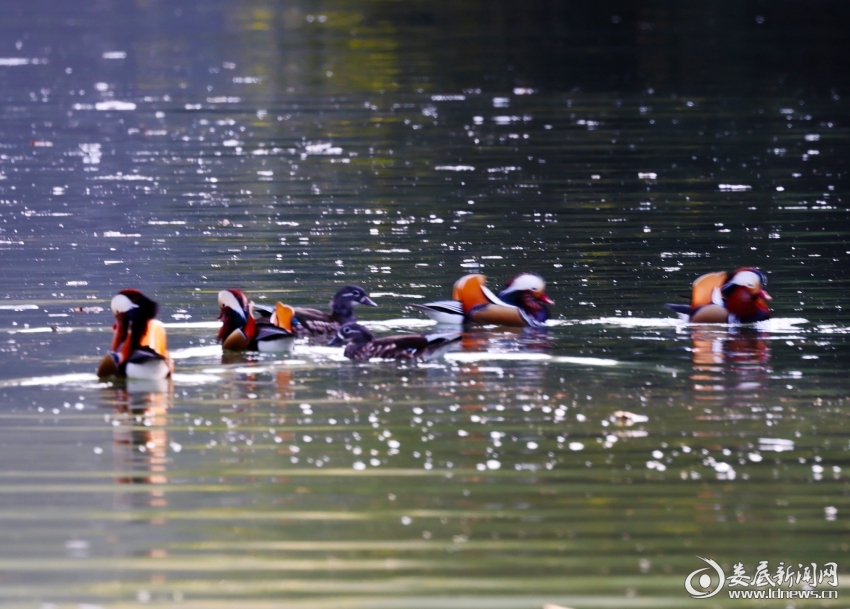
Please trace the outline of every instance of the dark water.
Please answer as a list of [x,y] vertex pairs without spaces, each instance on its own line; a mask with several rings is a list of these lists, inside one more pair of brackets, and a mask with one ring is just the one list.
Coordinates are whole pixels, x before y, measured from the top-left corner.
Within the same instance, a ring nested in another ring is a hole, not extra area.
[[[0,601],[8,607],[461,607],[736,606],[724,591],[710,600],[691,601],[682,582],[710,556],[731,575],[733,565],[831,563],[846,572],[848,348],[848,100],[847,8],[840,2],[716,2],[688,8],[665,2],[399,4],[387,2],[139,2],[2,2],[0,50],[0,419]],[[340,285],[365,285],[381,307],[359,312],[377,333],[431,328],[409,303],[448,297],[455,278],[476,269],[497,285],[522,270],[541,273],[554,300],[554,323],[544,333],[475,328],[444,360],[418,365],[347,362],[338,349],[304,339],[288,355],[223,359],[215,341],[218,290],[240,286],[259,301],[323,307]],[[98,383],[93,372],[111,337],[110,297],[130,285],[158,299],[178,371],[167,386]],[[776,318],[758,328],[689,328],[662,309],[703,272],[756,264],[768,273]]]

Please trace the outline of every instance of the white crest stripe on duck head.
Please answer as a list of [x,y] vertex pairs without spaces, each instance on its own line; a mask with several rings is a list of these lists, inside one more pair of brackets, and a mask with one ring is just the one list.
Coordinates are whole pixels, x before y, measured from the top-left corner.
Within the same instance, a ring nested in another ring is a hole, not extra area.
[[514,278],[506,288],[501,293],[510,293],[520,291],[545,292],[545,282],[540,276],[529,273],[522,273]]
[[546,284],[542,277],[538,275],[530,273],[521,273],[512,279],[499,294],[500,298],[505,298],[517,293],[528,293],[536,300],[545,304],[554,304],[554,301],[546,294],[545,290]]
[[755,294],[763,290],[764,277],[761,273],[753,270],[743,270],[737,272],[720,290],[725,293],[734,286],[740,286],[745,288],[751,293]]
[[327,345],[335,345],[352,342],[359,344],[363,344],[368,343],[374,340],[374,335],[366,328],[354,322],[350,322],[341,326],[336,335]]
[[239,314],[244,319],[246,318],[246,314],[243,308],[242,304],[233,292],[229,290],[221,290],[218,295],[218,300],[219,306],[223,308],[225,307],[230,309]]
[[357,304],[362,304],[374,307],[378,305],[370,299],[366,290],[359,286],[349,285],[342,288],[335,294],[331,302],[331,307],[344,307],[346,303]]
[[124,294],[120,293],[113,297],[111,304],[111,308],[113,315],[117,315],[120,313],[126,313],[131,310],[138,307],[138,305],[132,302],[130,298]]

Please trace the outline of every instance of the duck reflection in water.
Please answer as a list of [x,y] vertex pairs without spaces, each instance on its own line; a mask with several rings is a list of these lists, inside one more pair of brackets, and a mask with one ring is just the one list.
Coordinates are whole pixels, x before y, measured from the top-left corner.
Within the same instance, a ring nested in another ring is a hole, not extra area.
[[[271,441],[276,445],[278,454],[292,455],[289,446],[296,439],[293,431],[273,430],[278,426],[285,426],[297,420],[296,416],[304,411],[305,405],[294,404],[296,393],[295,389],[297,382],[291,369],[285,368],[269,370],[252,362],[246,364],[235,376],[225,381],[217,387],[217,397],[226,399],[230,407],[227,420],[228,429],[223,431],[217,439],[222,447],[227,446],[233,459],[240,459],[253,453],[255,442],[269,442],[268,435],[264,432],[246,430],[255,426],[255,418],[261,411],[266,413],[263,417],[272,428]],[[256,371],[252,371],[251,367],[256,367]],[[297,457],[293,462],[298,463]]]
[[742,327],[734,327],[728,330],[695,327],[691,330],[693,371],[691,378],[695,390],[701,392],[732,392],[740,396],[742,391],[755,390],[761,388],[771,371],[769,366],[770,352],[765,333],[752,328]]
[[529,327],[523,328],[502,326],[496,330],[473,328],[463,332],[461,345],[464,352],[517,352],[522,353],[531,352],[536,353],[549,352],[552,346],[552,340],[547,327]]
[[[253,406],[259,396],[271,396],[272,404],[278,405],[295,398],[294,380],[291,369],[283,368],[268,370],[258,366],[256,362],[242,362],[246,363],[232,381],[225,382],[221,387],[222,391],[235,400],[234,406],[235,410],[245,410]],[[272,383],[274,391],[269,392]],[[256,367],[256,372],[250,369]]]
[[[500,327],[497,331],[480,329],[468,330],[463,333],[460,352],[472,355],[481,354],[481,360],[464,360],[459,365],[466,378],[464,384],[473,387],[479,383],[487,383],[494,373],[500,378],[505,374],[498,361],[490,360],[489,354],[504,354],[510,357],[516,356],[522,363],[523,355],[547,353],[551,350],[551,338],[546,328],[510,328]],[[544,381],[545,375],[539,362],[529,357],[526,365],[512,366],[511,375],[519,385],[512,385],[510,394],[529,392],[534,394]],[[485,407],[479,400],[479,390],[475,389],[474,395],[468,403],[461,402],[462,408],[467,411],[476,411]],[[505,396],[503,400],[509,401],[513,398]]]
[[[113,446],[114,468],[116,472],[115,484],[144,485],[165,485],[168,481],[167,474],[168,450],[167,413],[173,399],[173,386],[170,380],[156,381],[129,381],[110,390],[111,394],[105,401],[110,404],[112,411]],[[116,507],[128,509],[143,507],[167,507],[167,499],[163,488],[139,488],[140,492],[117,493],[115,497]],[[171,450],[180,450],[172,445]]]

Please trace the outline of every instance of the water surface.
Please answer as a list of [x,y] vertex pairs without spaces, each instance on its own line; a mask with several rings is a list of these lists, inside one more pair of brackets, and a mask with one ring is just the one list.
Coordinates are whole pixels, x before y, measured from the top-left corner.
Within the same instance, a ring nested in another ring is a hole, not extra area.
[[[708,555],[730,572],[733,564],[837,562],[843,574],[846,553],[848,321],[842,296],[848,293],[846,54],[838,52],[846,9],[830,1],[807,13],[794,3],[727,3],[683,10],[652,1],[633,9],[612,1],[561,9],[540,1],[520,10],[509,3],[466,3],[460,8],[374,3],[45,2],[5,3],[0,52],[0,341],[3,357],[0,447],[0,599],[9,607],[394,607],[691,606],[682,581]],[[408,305],[447,297],[457,277],[477,270],[497,286],[522,270],[543,274],[556,305],[546,331],[470,328],[458,349],[430,363],[350,362],[320,341],[299,340],[286,356],[223,356],[215,343],[218,290],[238,286],[258,301],[321,307],[346,283],[364,285],[380,307],[358,312],[376,333],[438,330]],[[158,299],[178,371],[170,384],[102,383],[92,374],[111,337],[110,297],[130,285]],[[776,318],[755,328],[686,327],[665,310],[703,272],[756,264],[768,273]],[[722,594],[703,604],[730,605]]]

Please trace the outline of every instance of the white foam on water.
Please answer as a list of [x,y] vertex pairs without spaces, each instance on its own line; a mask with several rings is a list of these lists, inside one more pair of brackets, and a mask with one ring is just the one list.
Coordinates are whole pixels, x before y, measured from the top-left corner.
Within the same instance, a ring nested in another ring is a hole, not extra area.
[[308,355],[318,355],[322,356],[334,354],[340,351],[340,347],[316,345],[307,343],[301,344],[297,344],[292,349],[292,353]]
[[688,324],[676,318],[669,317],[659,318],[621,317],[604,317],[599,318],[584,320],[577,322],[583,325],[590,324],[598,324],[613,325],[630,328],[647,327],[665,327],[674,328],[683,327]]
[[7,57],[5,58],[0,58],[0,66],[12,67],[17,66],[47,64],[47,59],[32,58]]
[[818,332],[825,334],[850,334],[850,327],[839,326],[832,324],[822,324],[817,327]]
[[541,353],[497,352],[452,352],[445,355],[446,360],[464,363],[470,363],[482,361],[550,361],[554,358],[550,355]]
[[138,233],[127,234],[117,231],[104,231],[101,235],[105,238],[140,238],[142,234]]
[[344,347],[324,346],[305,344],[300,345],[296,344],[292,349],[292,353],[296,355],[306,356],[312,360],[348,361],[344,354]]
[[221,377],[213,374],[197,373],[173,373],[172,378],[175,383],[183,385],[201,385],[215,383],[221,381]]
[[99,379],[95,373],[70,373],[69,374],[35,377],[5,382],[5,386],[51,386],[67,384],[76,384],[86,382],[98,381]]
[[430,319],[410,318],[395,318],[393,319],[377,321],[358,322],[369,328],[425,328],[437,325],[436,321]]
[[768,320],[754,324],[754,327],[765,332],[799,332],[801,328],[794,327],[803,324],[808,323],[808,320],[804,318],[773,318]]
[[478,372],[492,372],[501,376],[504,374],[504,369],[500,367],[496,366],[479,366],[477,369]]
[[433,168],[437,171],[454,171],[458,172],[463,171],[474,171],[476,167],[472,166],[462,165],[458,165],[456,166],[436,166]]
[[200,321],[198,322],[173,322],[163,323],[163,326],[167,328],[189,328],[212,329],[218,330],[221,326],[221,321]]
[[[29,327],[31,328],[13,329],[6,331],[10,334],[22,334],[45,333],[57,332],[60,331],[58,328],[46,327]],[[67,327],[62,327],[60,332],[69,332],[74,329]]]
[[[740,324],[690,324],[683,320],[674,317],[652,318],[630,317],[603,317],[584,320],[560,320],[556,323],[549,322],[549,325],[573,325],[577,324],[586,325],[598,324],[613,325],[628,328],[672,328],[681,329],[689,327],[710,326],[720,329],[727,328],[736,328],[745,327]],[[752,327],[765,332],[799,332],[801,328],[795,327],[808,322],[806,318],[772,318],[772,319],[752,324]]]
[[339,155],[343,153],[343,149],[341,147],[335,146],[327,142],[308,142],[304,148],[304,153],[310,155]]
[[431,95],[431,101],[462,101],[466,100],[466,96],[461,94],[435,94]]
[[99,111],[132,111],[136,109],[136,103],[114,100],[95,103],[95,109]]
[[137,174],[117,174],[115,175],[97,176],[93,179],[99,180],[120,181],[154,181],[154,178]]
[[0,305],[0,310],[24,311],[25,310],[38,310],[40,307],[34,304],[17,304],[13,305]]
[[255,374],[269,372],[273,371],[273,367],[269,366],[257,366],[253,367],[249,366],[245,366],[241,367],[233,368],[232,371],[238,374]]
[[170,352],[171,358],[175,360],[204,357],[211,357],[220,356],[222,352],[221,345],[209,345],[179,349],[174,350]]
[[557,356],[541,353],[503,352],[452,352],[445,355],[445,359],[450,361],[464,363],[471,363],[485,361],[545,361],[555,363],[564,363],[580,365],[603,366],[610,366],[619,365],[618,361],[610,359],[587,357]]
[[767,451],[781,452],[794,450],[795,446],[793,440],[778,438],[758,438],[759,448],[762,452]]
[[579,365],[604,366],[614,366],[620,364],[617,360],[601,358],[583,357],[558,356],[553,358],[553,362],[560,363],[567,363]]

